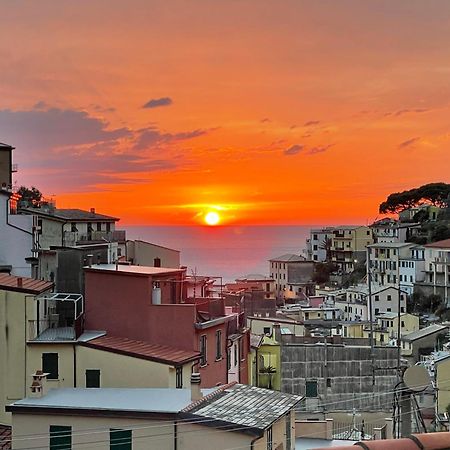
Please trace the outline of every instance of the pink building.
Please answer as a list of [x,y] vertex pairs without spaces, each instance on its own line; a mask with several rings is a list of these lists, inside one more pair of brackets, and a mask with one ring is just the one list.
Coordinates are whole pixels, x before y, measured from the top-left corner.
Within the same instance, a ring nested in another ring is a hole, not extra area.
[[[232,316],[226,317],[222,299],[205,298],[185,300],[182,294],[184,291],[185,269],[175,269],[141,266],[119,265],[110,265],[100,264],[85,269],[86,300],[86,328],[107,330],[108,335],[138,340],[156,344],[172,346],[184,350],[193,350],[202,353],[198,369],[201,374],[202,386],[213,386],[219,383],[226,383],[228,377],[227,350],[229,331],[229,322],[233,320]],[[243,350],[242,358],[247,357]],[[248,382],[246,377],[242,382]]]

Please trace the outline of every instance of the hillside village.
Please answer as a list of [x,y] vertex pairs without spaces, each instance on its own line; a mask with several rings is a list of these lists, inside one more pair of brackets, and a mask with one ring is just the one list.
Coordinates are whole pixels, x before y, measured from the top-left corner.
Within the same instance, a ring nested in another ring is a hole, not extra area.
[[[335,226],[311,230],[305,253],[278,255],[269,260],[267,274],[247,274],[229,284],[207,274],[190,275],[189,268],[180,265],[180,251],[154,243],[127,239],[126,231],[117,229],[119,219],[94,210],[58,209],[53,202],[26,202],[13,187],[13,146],[0,143],[0,449],[65,449],[78,448],[149,449],[310,449],[367,440],[366,448],[379,441],[412,436],[426,449],[450,447],[450,333],[450,236],[444,235],[450,223],[448,197],[436,205],[429,202],[395,210],[395,205],[383,205],[389,216],[366,226]],[[433,443],[423,434],[433,432]]]

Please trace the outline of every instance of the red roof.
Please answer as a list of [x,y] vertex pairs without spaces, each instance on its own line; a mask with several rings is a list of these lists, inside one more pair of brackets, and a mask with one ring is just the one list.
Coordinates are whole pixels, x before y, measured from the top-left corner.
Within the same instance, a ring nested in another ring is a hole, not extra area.
[[425,247],[430,248],[450,248],[450,239],[447,239],[439,241],[429,244],[426,244]]
[[[417,434],[413,435],[409,438],[380,440],[359,442],[353,445],[335,447],[336,450],[358,450],[358,448],[362,448],[366,450],[444,450],[448,450],[450,447],[450,432],[433,432],[435,433]],[[312,450],[328,450],[329,447],[325,448],[321,447]]]
[[4,425],[0,425],[0,450],[10,450],[11,448],[11,427],[9,426]]
[[4,290],[20,292],[28,293],[37,295],[49,290],[55,285],[51,282],[24,277],[19,277],[3,273],[0,273],[0,289]]
[[147,342],[134,340],[126,338],[107,336],[103,336],[86,342],[80,343],[80,345],[101,350],[153,361],[168,364],[179,365],[188,362],[196,360],[200,358],[200,353],[195,351],[185,350],[163,345],[152,344]]

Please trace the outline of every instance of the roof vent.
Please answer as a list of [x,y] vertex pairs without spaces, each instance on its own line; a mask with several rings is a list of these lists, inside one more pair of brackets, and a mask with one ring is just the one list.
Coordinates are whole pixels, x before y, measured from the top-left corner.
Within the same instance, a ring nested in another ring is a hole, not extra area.
[[200,373],[194,372],[191,375],[191,401],[194,402],[199,400],[203,397],[201,391],[200,387],[201,379]]

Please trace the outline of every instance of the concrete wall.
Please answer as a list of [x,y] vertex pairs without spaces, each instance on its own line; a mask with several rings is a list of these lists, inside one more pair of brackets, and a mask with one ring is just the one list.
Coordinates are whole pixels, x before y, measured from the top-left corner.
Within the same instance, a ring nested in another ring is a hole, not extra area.
[[133,428],[132,435],[132,450],[147,450],[151,448],[158,448],[158,450],[173,450],[174,434],[173,421],[166,422],[140,419],[89,417],[15,414],[13,418],[13,450],[25,450],[31,447],[35,450],[49,450],[49,425],[72,426],[72,447],[77,449],[90,450],[94,448],[98,450],[110,450],[110,429],[120,429]]
[[34,297],[22,293],[0,290],[0,423],[10,423],[11,418],[10,414],[5,412],[4,407],[8,404],[25,396],[28,383],[31,381],[26,365],[26,342],[28,330],[28,320],[35,320],[35,310]]
[[[386,395],[380,396],[376,394],[392,391],[397,379],[395,370],[388,370],[397,366],[397,348],[375,347],[375,366],[386,370],[376,370],[376,377],[375,394],[372,396],[372,365],[369,346],[321,345],[283,344],[281,350],[282,380],[281,391],[306,396],[306,381],[317,381],[318,389],[318,398],[306,398],[306,409],[311,410],[320,409],[320,404],[327,404],[327,410],[350,410],[354,407],[361,410],[374,409],[391,409],[391,397]],[[326,386],[328,378],[330,388]]]
[[436,374],[437,400],[437,412],[441,414],[445,413],[448,405],[450,405],[450,359],[445,359],[447,360],[442,361],[435,365]]
[[154,266],[154,262],[155,258],[159,258],[161,263],[160,267],[175,268],[180,268],[180,252],[178,251],[143,241],[135,240],[135,241],[126,241],[126,259],[135,265]]
[[33,217],[25,215],[9,215],[8,196],[4,195],[0,193],[0,265],[8,265],[12,266],[12,275],[29,277],[32,275],[31,266],[24,259],[32,256],[33,240],[32,231]]

